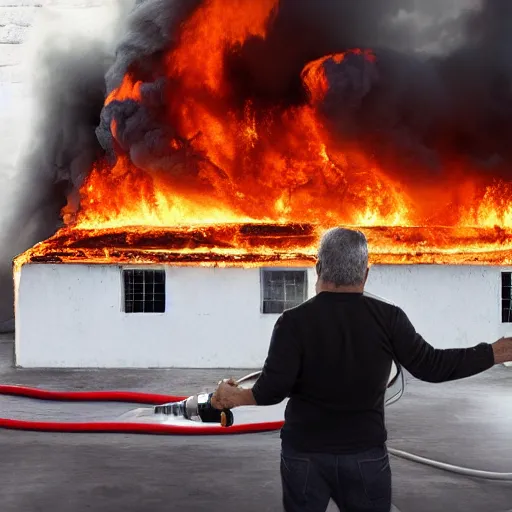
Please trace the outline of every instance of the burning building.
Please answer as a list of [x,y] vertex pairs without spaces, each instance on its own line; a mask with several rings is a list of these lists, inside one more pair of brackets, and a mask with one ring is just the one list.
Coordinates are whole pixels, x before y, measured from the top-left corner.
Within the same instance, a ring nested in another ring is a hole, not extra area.
[[321,231],[334,225],[357,226],[369,237],[372,263],[368,290],[401,304],[427,340],[440,347],[463,346],[494,340],[507,332],[511,309],[512,209],[508,200],[512,186],[509,132],[512,128],[512,74],[503,65],[503,40],[512,39],[510,28],[503,25],[505,4],[483,2],[459,22],[472,31],[456,49],[429,56],[401,52],[390,42],[372,38],[369,27],[408,2],[382,2],[366,23],[367,3],[289,0],[149,0],[136,2],[126,33],[104,78],[104,94],[95,125],[95,145],[87,139],[88,156],[94,153],[93,165],[73,165],[57,180],[68,201],[60,213],[64,224],[54,235],[15,258],[16,359],[19,366],[128,367],[256,367],[262,364],[276,315],[313,295],[315,250]]

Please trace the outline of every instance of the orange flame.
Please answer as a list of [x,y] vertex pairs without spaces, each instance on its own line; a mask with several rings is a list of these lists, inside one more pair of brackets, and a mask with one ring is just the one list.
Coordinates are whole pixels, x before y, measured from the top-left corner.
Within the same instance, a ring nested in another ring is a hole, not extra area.
[[132,77],[128,73],[124,78],[122,84],[118,88],[114,90],[108,95],[104,105],[107,105],[116,100],[119,101],[124,101],[130,99],[137,101],[141,101],[141,89],[142,81],[134,81]]
[[245,0],[230,0],[229,3],[216,0],[208,0],[201,8],[197,10],[187,22],[181,34],[180,46],[168,56],[168,70],[169,76],[181,77],[184,85],[187,89],[193,89],[206,87],[213,93],[221,93],[226,85],[224,79],[224,63],[225,51],[238,48],[251,36],[265,38],[267,26],[277,8],[279,0],[260,0],[249,2]]

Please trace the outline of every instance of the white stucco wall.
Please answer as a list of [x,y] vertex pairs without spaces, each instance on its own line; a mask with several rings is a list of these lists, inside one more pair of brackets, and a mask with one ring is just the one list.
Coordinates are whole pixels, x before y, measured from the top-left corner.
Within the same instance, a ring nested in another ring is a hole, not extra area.
[[[277,316],[260,314],[260,282],[258,269],[167,267],[166,314],[126,314],[122,312],[121,268],[114,266],[61,265],[32,264],[23,267],[16,302],[16,360],[19,366],[30,367],[260,367],[267,352],[270,334]],[[374,266],[371,271],[367,290],[398,304],[405,310],[419,331],[432,345],[442,348],[471,346],[483,341],[491,342],[506,334],[512,334],[512,325],[501,324],[501,294],[500,268],[493,267],[405,266]],[[309,296],[314,294],[315,272],[309,268]]]
[[[260,314],[260,288],[259,269],[171,268],[166,268],[166,314],[125,314],[122,310],[121,268],[114,266],[58,265],[29,265],[22,268],[16,308],[16,364],[26,367],[255,367],[260,366],[268,348],[269,336],[277,316]],[[308,279],[309,285],[314,288],[314,280]]]
[[[23,106],[23,100],[27,93],[23,85],[22,72],[22,65],[24,49],[23,44],[29,27],[32,22],[36,11],[35,2],[18,0],[0,0],[0,177],[4,189],[7,181],[12,180],[22,128],[20,124],[20,110]],[[0,191],[0,199],[3,199],[3,195]]]
[[[114,0],[0,0],[0,144],[0,148],[8,148],[7,155],[5,151],[0,152],[0,173],[3,165],[12,164],[13,147],[18,145],[18,138],[23,131],[23,127],[18,126],[24,117],[20,110],[24,108],[29,93],[27,85],[28,78],[26,66],[27,62],[27,45],[32,36],[33,27],[38,21],[43,13],[48,14],[50,18],[53,13],[59,13],[69,11],[75,11],[78,15],[82,12],[87,13],[99,12],[98,10],[109,6]],[[19,128],[13,131],[13,127]]]

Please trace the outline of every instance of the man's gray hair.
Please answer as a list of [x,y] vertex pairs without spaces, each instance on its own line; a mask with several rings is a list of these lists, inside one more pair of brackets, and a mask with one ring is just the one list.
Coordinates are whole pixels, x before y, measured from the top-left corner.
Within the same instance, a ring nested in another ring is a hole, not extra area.
[[327,231],[322,237],[318,253],[318,258],[320,265],[320,273],[319,277],[325,282],[333,283],[336,286],[356,286],[362,284],[365,279],[366,271],[368,267],[368,247],[365,235],[359,231],[341,228],[334,228]]

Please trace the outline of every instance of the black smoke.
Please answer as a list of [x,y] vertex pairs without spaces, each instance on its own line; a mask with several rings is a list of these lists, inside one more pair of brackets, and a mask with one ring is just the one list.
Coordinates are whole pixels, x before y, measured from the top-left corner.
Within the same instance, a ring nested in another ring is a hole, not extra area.
[[282,0],[279,14],[265,40],[257,39],[248,42],[234,60],[232,78],[240,87],[239,93],[244,96],[269,99],[274,102],[303,102],[305,93],[299,78],[305,63],[320,57],[352,48],[372,48],[377,56],[376,64],[371,64],[362,56],[353,55],[338,64],[328,60],[324,66],[331,88],[320,110],[339,140],[348,145],[361,147],[387,169],[398,169],[399,177],[405,181],[438,179],[448,158],[463,160],[468,166],[494,176],[511,178],[512,149],[509,142],[512,128],[512,29],[512,3],[492,0],[450,2],[384,1]]
[[[380,163],[399,162],[403,180],[436,179],[442,176],[444,155],[455,154],[482,168],[483,172],[508,177],[512,155],[510,140],[512,125],[512,3],[496,0],[428,0],[282,0],[265,40],[252,37],[240,48],[226,54],[226,71],[240,105],[250,98],[255,104],[287,106],[308,101],[299,75],[307,61],[355,47],[374,48],[378,59],[373,65],[354,55],[338,65],[328,61],[325,68],[332,86],[320,110],[335,136],[346,143],[360,145]],[[203,0],[138,0],[122,25],[123,29],[114,52],[93,43],[72,45],[65,53],[49,50],[40,66],[46,72],[38,93],[43,114],[30,150],[22,161],[19,178],[26,184],[24,197],[20,197],[10,225],[3,227],[5,244],[0,319],[12,317],[12,287],[10,283],[10,258],[51,235],[61,224],[60,209],[70,199],[78,207],[77,191],[98,156],[112,157],[116,144],[129,154],[135,166],[174,173],[188,170],[183,162],[192,162],[186,141],[181,141],[177,128],[159,115],[172,85],[161,70],[163,54],[176,42],[181,24]],[[144,83],[141,102],[115,102],[103,109],[105,96],[120,84],[127,71]],[[169,151],[169,139],[180,142],[180,149]],[[115,142],[111,132],[112,119],[116,121],[118,131]]]

